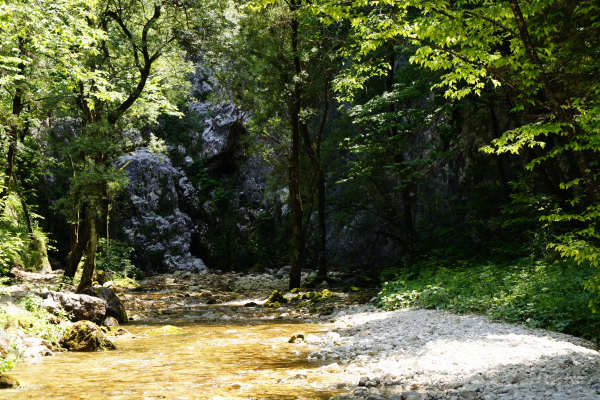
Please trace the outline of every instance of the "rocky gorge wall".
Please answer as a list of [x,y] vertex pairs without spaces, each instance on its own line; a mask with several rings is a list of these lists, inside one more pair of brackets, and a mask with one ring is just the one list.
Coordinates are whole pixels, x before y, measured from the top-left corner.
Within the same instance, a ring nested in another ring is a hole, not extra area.
[[[178,270],[203,271],[207,268],[230,270],[257,270],[279,267],[288,263],[290,233],[289,229],[285,175],[260,154],[251,150],[251,141],[261,140],[249,136],[245,128],[249,116],[229,101],[210,102],[210,95],[217,85],[208,72],[199,67],[193,78],[193,95],[198,100],[189,103],[182,119],[165,118],[154,134],[166,143],[166,152],[157,155],[145,147],[121,158],[120,163],[126,164],[130,185],[120,200],[113,234],[134,248],[134,264],[143,271],[166,272]],[[464,207],[465,189],[474,187],[489,198],[496,197],[506,183],[497,178],[501,174],[485,166],[491,162],[477,150],[485,143],[475,143],[474,138],[493,137],[495,133],[485,106],[479,115],[471,115],[459,110],[444,120],[435,121],[410,140],[403,157],[408,161],[437,156],[427,167],[420,181],[410,193],[417,233],[422,237],[434,235],[436,230],[467,220],[480,218]],[[330,135],[330,150],[326,166],[328,260],[334,266],[360,267],[364,269],[379,268],[397,263],[406,252],[403,219],[404,206],[395,176],[384,177],[383,188],[368,183],[343,183],[351,156],[337,149],[336,137]],[[316,264],[316,221],[308,235],[308,266]],[[456,137],[443,137],[440,131],[453,124]],[[334,114],[328,123],[333,130],[342,116]],[[476,240],[481,232],[471,232]],[[452,152],[452,157],[438,156]]]
[[[257,156],[246,155],[244,123],[247,115],[228,101],[214,103],[207,100],[200,100],[189,103],[182,119],[165,118],[154,134],[166,144],[166,153],[143,148],[120,158],[119,164],[124,165],[130,183],[119,199],[112,225],[112,234],[134,248],[133,261],[138,268],[147,272],[172,272],[178,270],[201,272],[208,266],[215,269],[251,268],[257,264],[261,255],[275,250],[277,243],[258,244],[261,228],[268,234],[279,224],[274,219],[281,218],[285,198],[267,194],[267,179],[270,167]],[[206,99],[213,89],[214,81],[200,67],[193,78],[193,90],[195,98]]]

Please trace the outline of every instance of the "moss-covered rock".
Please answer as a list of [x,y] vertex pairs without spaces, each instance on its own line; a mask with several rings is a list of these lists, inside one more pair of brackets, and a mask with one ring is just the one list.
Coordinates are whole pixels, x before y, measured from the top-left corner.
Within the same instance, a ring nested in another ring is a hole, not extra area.
[[82,320],[75,323],[66,333],[61,340],[60,344],[67,349],[73,351],[86,351],[109,350],[115,349],[115,345],[107,338],[100,327],[91,321]]
[[285,297],[283,297],[283,292],[280,290],[273,290],[273,294],[272,292],[267,298],[266,303],[271,303],[275,302],[282,303],[286,303],[287,301]]
[[268,308],[272,308],[275,309],[281,307],[281,303],[276,301],[272,302],[266,303]]
[[97,269],[95,272],[95,281],[100,285],[106,284],[105,283],[113,280],[112,274],[108,271]]
[[300,297],[301,300],[307,300],[312,303],[318,303],[328,299],[332,297],[333,293],[329,290],[328,289],[324,289],[321,291],[311,291],[303,293]]
[[284,296],[282,292],[278,290],[274,290],[268,298],[266,299],[265,304],[268,307],[273,308],[277,308],[281,306],[281,304],[283,304],[287,303],[287,299]]

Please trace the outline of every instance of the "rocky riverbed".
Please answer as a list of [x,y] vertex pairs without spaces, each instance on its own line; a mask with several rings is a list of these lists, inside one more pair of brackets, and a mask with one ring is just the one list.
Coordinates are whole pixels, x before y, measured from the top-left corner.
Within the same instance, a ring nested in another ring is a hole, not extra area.
[[341,399],[486,399],[600,399],[600,356],[591,343],[566,335],[531,329],[516,325],[494,322],[479,316],[461,316],[433,310],[404,310],[385,313],[368,306],[357,306],[343,310],[331,317],[334,327],[326,335],[306,337],[310,345],[318,345],[320,349],[309,354],[309,359],[324,361],[328,364],[321,368],[321,373],[330,375],[329,380],[338,381],[337,387],[346,389],[352,393],[335,397]]
[[[142,338],[153,332],[170,332],[172,326],[184,326],[192,337],[199,336],[195,327],[220,326],[219,340],[231,340],[232,345],[243,344],[241,326],[268,326],[269,336],[264,343],[284,358],[287,351],[294,359],[302,357],[305,363],[296,362],[286,373],[279,371],[280,377],[268,376],[270,390],[278,386],[295,387],[310,386],[310,391],[298,394],[297,398],[311,398],[308,393],[320,393],[319,399],[329,393],[336,399],[423,399],[600,399],[600,355],[589,342],[566,335],[495,322],[479,316],[461,316],[433,310],[404,310],[384,312],[362,303],[373,294],[332,289],[284,293],[287,282],[285,269],[261,274],[210,273],[198,274],[187,272],[149,277],[133,288],[116,289],[127,310],[132,330]],[[35,279],[36,283],[21,283],[20,290],[11,292],[13,297],[29,290],[44,292],[44,279]],[[223,398],[254,398],[231,394]],[[276,389],[269,398],[280,398]],[[252,340],[259,340],[255,327]],[[280,332],[277,323],[286,327]],[[264,370],[260,379],[267,379]],[[142,326],[155,326],[149,330]]]

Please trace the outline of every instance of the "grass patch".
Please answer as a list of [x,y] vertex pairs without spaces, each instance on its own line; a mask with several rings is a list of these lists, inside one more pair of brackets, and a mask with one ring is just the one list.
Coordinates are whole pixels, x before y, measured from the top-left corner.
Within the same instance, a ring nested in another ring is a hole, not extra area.
[[595,295],[584,289],[585,284],[593,278],[598,270],[564,261],[550,263],[530,258],[522,258],[513,263],[499,262],[461,261],[445,266],[438,260],[427,260],[401,270],[385,271],[382,277],[385,281],[377,299],[378,305],[387,310],[410,307],[447,310],[457,313],[474,313],[486,315],[494,319],[517,323],[523,323],[531,327],[548,329],[571,334],[598,342],[600,331],[600,315],[592,312],[589,306]]

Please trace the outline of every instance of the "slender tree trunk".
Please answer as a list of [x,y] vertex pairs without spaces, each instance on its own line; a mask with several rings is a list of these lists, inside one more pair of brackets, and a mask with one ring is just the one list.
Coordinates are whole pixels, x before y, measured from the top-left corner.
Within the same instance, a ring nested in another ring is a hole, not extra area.
[[[289,277],[289,289],[299,288],[301,283],[301,271],[304,265],[306,239],[304,238],[302,200],[300,186],[300,139],[301,84],[295,78],[293,98],[290,102],[291,144],[288,171],[289,201],[292,219],[292,248],[291,267]],[[298,53],[298,34],[299,24],[297,16],[293,15],[291,23],[291,42],[293,54],[294,68],[295,77],[299,77],[301,73],[300,55]],[[290,5],[290,10],[294,12],[298,10],[300,6],[300,0],[291,0]]]
[[[510,187],[508,181],[504,160],[504,156],[500,154],[496,156],[497,164],[497,168],[498,174],[500,179],[504,198],[509,198],[510,194]],[[490,113],[490,118],[492,123],[492,127],[494,135],[494,138],[499,138],[502,134],[496,112],[494,108],[494,104],[490,102],[488,105],[488,109]]]
[[318,178],[318,219],[319,241],[318,271],[317,275],[319,279],[327,279],[327,266],[326,243],[326,225],[325,210],[326,206],[325,189],[325,175],[323,169],[319,167]]
[[[410,176],[401,178],[404,182],[400,190],[403,214],[402,218],[404,225],[407,251],[409,256],[412,256],[416,241],[417,236],[413,218],[413,198],[412,193],[415,189],[415,185],[411,182],[412,178]],[[395,78],[396,54],[392,51],[389,58],[390,68],[386,82],[386,90],[392,92]],[[405,163],[405,157],[401,149],[394,149],[395,154],[393,159],[397,163]],[[398,129],[394,124],[390,129],[390,137],[396,137],[399,135]],[[396,104],[391,103],[388,108],[390,113],[394,114],[398,112]]]
[[600,202],[600,192],[594,178],[594,175],[590,166],[590,162],[588,161],[585,153],[581,151],[574,151],[574,157],[580,173],[582,177],[588,194],[590,198],[593,202]]
[[87,214],[88,214],[87,222],[89,231],[89,237],[85,261],[83,267],[82,276],[79,284],[77,288],[77,293],[81,293],[92,286],[92,280],[95,269],[96,261],[96,256],[98,244],[98,238],[96,228],[96,218],[93,210],[88,210]]
[[[13,124],[10,129],[9,144],[7,159],[7,164],[5,170],[5,177],[2,192],[0,192],[0,201],[10,194],[14,178],[15,162],[19,137],[19,125]],[[19,116],[23,109],[23,105],[21,95],[22,89],[17,89],[14,97],[13,98],[12,112],[15,117]]]
[[[302,138],[305,150],[311,162],[314,178],[311,187],[314,187],[317,194],[318,242],[318,270],[317,277],[313,284],[317,284],[327,279],[326,253],[326,230],[325,207],[326,200],[325,181],[325,174],[322,166],[321,151],[321,144],[328,108],[327,102],[324,111],[318,131],[313,140],[311,139],[306,124],[301,124],[301,128]],[[306,216],[304,231],[304,236],[306,239],[310,218],[312,212],[313,196],[311,191],[310,205],[311,203],[311,211],[305,212]],[[311,146],[314,140],[315,148]]]
[[34,234],[33,229],[31,217],[29,210],[29,208],[24,198],[22,193],[19,193],[19,197],[25,220],[28,234],[29,234],[32,239]]
[[292,134],[292,147],[289,162],[288,178],[289,180],[289,198],[292,221],[292,249],[291,266],[289,278],[289,288],[291,289],[300,287],[301,273],[304,261],[305,243],[303,228],[303,213],[301,199],[299,176],[300,169],[299,160],[299,150],[297,142],[299,138],[294,139],[297,132]]
[[12,183],[12,179],[14,171],[15,156],[17,148],[18,136],[18,131],[15,127],[10,129],[9,145],[7,157],[7,164],[5,169],[5,173],[4,184],[2,190],[0,194],[0,199],[4,199],[10,192]]
[[30,260],[32,264],[30,266],[36,269],[40,269],[41,272],[50,272],[52,269],[48,256],[46,244],[43,238],[39,238],[34,235],[32,220],[28,205],[24,194],[23,181],[18,179],[17,176],[13,176],[14,186],[19,198],[23,212],[29,238],[29,247],[32,251],[32,252],[39,257]]
[[402,187],[401,191],[401,195],[403,207],[403,218],[406,231],[406,238],[409,255],[413,255],[412,254],[415,248],[416,240],[416,231],[413,219],[414,212],[413,209],[413,201],[412,190],[414,185],[410,184]]
[[88,243],[89,231],[86,222],[82,221],[78,224],[71,224],[72,232],[78,232],[72,238],[74,239],[66,263],[64,276],[71,278],[74,277],[87,245]]
[[[19,137],[19,130],[20,130],[18,122],[13,122],[13,123],[10,129],[10,139],[7,157],[7,165],[5,171],[5,179],[4,186],[0,195],[0,201],[5,198],[10,193],[12,181],[14,176],[14,171],[15,159]],[[25,105],[23,101],[23,91],[22,87],[18,86],[12,99],[12,115],[16,118],[18,118],[23,110]],[[24,46],[24,39],[19,37],[18,42],[19,54],[22,55],[25,53]],[[18,67],[21,74],[23,74],[26,67],[24,63],[20,63]],[[0,213],[3,209],[3,203],[0,202]]]

